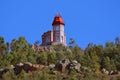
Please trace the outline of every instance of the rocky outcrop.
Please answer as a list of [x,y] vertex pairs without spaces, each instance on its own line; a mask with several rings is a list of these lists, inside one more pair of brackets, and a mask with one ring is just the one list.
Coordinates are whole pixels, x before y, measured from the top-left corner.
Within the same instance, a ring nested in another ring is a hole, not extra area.
[[36,45],[32,45],[32,49],[37,53],[46,52],[51,52],[55,53],[55,51],[52,46],[42,46],[38,45],[34,44]]
[[111,75],[118,74],[118,71],[117,70],[113,70],[109,71],[104,68],[101,70],[103,74]]
[[68,66],[69,69],[73,69],[77,71],[77,72],[81,72],[80,71],[81,64],[79,63],[75,60],[73,60]]
[[29,62],[25,62],[23,66],[23,70],[27,72],[27,73],[36,69],[37,68],[35,68],[31,65],[33,64]]
[[[10,70],[14,70],[14,73],[17,75],[21,73],[23,69],[26,73],[32,73],[30,72],[35,71],[39,69],[40,70],[46,70],[50,69],[52,72],[52,74],[57,74],[57,72],[60,71],[63,73],[67,70],[73,69],[77,71],[78,72],[80,72],[80,69],[81,65],[75,60],[71,62],[70,63],[69,59],[64,59],[60,61],[56,64],[51,64],[48,66],[37,64],[33,64],[29,62],[21,63],[14,65],[16,66],[11,65],[5,68],[0,69],[0,76],[1,78],[3,74]],[[56,71],[57,69],[58,71]]]
[[46,67],[44,66],[42,66],[38,64],[33,64],[29,62],[24,62],[26,63],[21,63],[14,65],[16,66],[11,65],[5,68],[0,69],[0,76],[1,78],[3,74],[10,70],[14,70],[14,72],[16,75],[20,74],[23,69],[26,73],[28,73],[34,71],[35,71],[39,68],[41,67],[42,69]]
[[23,67],[24,64],[22,63],[18,63],[20,64],[15,65],[14,69],[14,73],[17,75],[22,71]]
[[44,49],[44,48],[38,45],[32,45],[32,49],[36,52],[38,53],[46,51]]
[[64,71],[68,68],[67,67],[70,63],[69,59],[64,59],[62,60],[58,63],[57,63],[55,68],[60,71],[62,72],[66,72]]
[[62,60],[58,63],[56,64],[55,68],[60,71],[63,72],[65,72],[67,70],[72,70],[70,69],[75,70],[78,72],[81,72],[80,67],[81,69],[81,64],[79,63],[75,60],[74,60],[70,62],[69,59],[64,59]]

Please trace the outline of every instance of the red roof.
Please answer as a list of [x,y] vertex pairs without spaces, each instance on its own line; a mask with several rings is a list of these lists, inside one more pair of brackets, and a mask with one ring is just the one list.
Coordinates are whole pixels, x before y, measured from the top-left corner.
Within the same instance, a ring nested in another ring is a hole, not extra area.
[[63,16],[58,15],[57,14],[54,18],[52,25],[54,26],[55,25],[59,25],[60,24],[65,25],[63,20],[62,17]]

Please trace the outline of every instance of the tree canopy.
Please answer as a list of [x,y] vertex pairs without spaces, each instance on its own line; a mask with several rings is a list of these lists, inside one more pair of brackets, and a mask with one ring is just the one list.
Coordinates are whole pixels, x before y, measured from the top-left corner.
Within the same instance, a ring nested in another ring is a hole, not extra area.
[[[115,70],[120,71],[120,40],[118,36],[115,40],[115,42],[107,42],[106,41],[105,46],[101,45],[97,45],[92,43],[89,43],[85,50],[84,50],[78,46],[77,45],[74,39],[71,38],[70,41],[70,46],[56,45],[54,45],[48,46],[48,48],[47,50],[45,49],[44,52],[38,52],[34,51],[33,47],[28,42],[25,38],[26,37],[20,37],[17,39],[13,39],[10,43],[6,42],[5,43],[4,37],[1,36],[0,39],[0,68],[3,68],[9,65],[14,65],[21,62],[29,62],[37,64],[47,65],[47,66],[51,64],[55,64],[61,60],[66,58],[70,60],[70,61],[75,60],[76,60],[81,64],[83,68],[87,68],[89,70],[83,70],[83,74],[84,72],[87,76],[83,79],[79,79],[82,80],[87,80],[88,77],[92,77],[89,75],[87,75],[87,72],[90,72],[92,76],[94,72],[96,74],[96,72],[98,73],[103,69],[105,69],[109,71],[113,71]],[[26,80],[29,79],[24,71],[18,76],[20,77],[14,76],[12,71],[11,71],[9,72],[8,72],[4,75],[2,80],[6,80],[8,79],[10,80],[20,78],[19,80],[25,78]],[[55,76],[50,76],[49,75],[49,72],[50,71],[46,71],[42,72],[40,70],[39,74],[41,75],[36,74],[39,72],[36,72],[33,74],[35,75],[39,78],[46,80],[48,79],[48,78],[44,77],[48,75],[50,80],[50,78],[53,80],[53,78],[57,79],[56,78]],[[78,80],[78,77],[71,77],[70,75],[69,79],[72,80]],[[61,79],[61,77],[60,73],[57,78],[60,77]],[[7,75],[10,78],[6,78]],[[35,78],[33,75],[31,78]],[[35,43],[40,46],[37,42]],[[96,77],[97,75],[95,75]],[[95,78],[93,79],[95,80]],[[91,80],[93,80],[92,78]]]

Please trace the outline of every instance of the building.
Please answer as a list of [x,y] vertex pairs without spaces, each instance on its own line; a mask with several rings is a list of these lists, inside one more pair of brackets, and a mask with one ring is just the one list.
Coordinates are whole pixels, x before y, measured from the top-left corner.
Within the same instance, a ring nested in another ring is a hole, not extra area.
[[66,45],[66,36],[64,32],[64,28],[65,24],[63,20],[61,15],[56,15],[54,18],[52,25],[53,26],[53,30],[48,31],[43,34],[42,37],[42,45],[45,45],[43,46],[48,45],[57,44],[61,44]]

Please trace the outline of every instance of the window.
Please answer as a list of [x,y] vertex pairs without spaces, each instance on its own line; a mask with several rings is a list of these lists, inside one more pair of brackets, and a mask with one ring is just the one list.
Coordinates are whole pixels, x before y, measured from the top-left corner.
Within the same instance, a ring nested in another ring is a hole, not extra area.
[[59,36],[56,36],[56,41],[59,42],[60,40]]
[[59,30],[59,26],[56,26],[56,30]]

